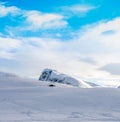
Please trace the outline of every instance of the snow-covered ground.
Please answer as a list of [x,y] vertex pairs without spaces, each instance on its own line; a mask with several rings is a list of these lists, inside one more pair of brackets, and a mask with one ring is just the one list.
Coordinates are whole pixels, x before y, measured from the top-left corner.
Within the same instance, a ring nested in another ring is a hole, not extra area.
[[47,82],[43,82],[27,79],[21,78],[14,75],[4,73],[0,73],[0,122],[104,122],[120,122],[120,89],[116,88],[86,88],[74,87],[67,85],[56,83],[54,87],[50,87],[48,86],[52,83]]

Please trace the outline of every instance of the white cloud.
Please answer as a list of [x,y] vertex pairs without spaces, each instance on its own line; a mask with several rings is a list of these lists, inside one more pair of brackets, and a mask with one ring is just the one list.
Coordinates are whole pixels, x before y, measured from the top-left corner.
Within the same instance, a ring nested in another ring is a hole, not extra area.
[[[82,39],[86,39],[98,41],[101,43],[103,43],[110,46],[112,44],[113,47],[115,43],[115,46],[117,46],[120,41],[119,42],[120,36],[120,28],[119,23],[120,25],[120,18],[118,18],[120,17],[116,18],[112,20],[100,22],[89,26],[86,26],[85,31],[85,32],[82,37]],[[114,33],[106,34],[104,33],[106,32],[110,32],[110,31]]]
[[65,21],[63,16],[58,14],[48,13],[41,13],[37,11],[27,11],[25,15],[27,19],[27,23],[31,24],[30,25],[30,28],[31,30],[34,29],[52,28],[52,27],[57,28],[61,28],[67,26],[67,22]]
[[83,15],[92,10],[96,8],[95,6],[84,4],[74,4],[76,5],[67,6],[63,6],[62,9],[64,12],[64,14],[73,15],[79,15],[79,16]]
[[19,41],[16,39],[8,38],[4,38],[0,37],[0,58],[10,59],[13,58],[13,54],[10,52],[16,49],[20,46],[20,41]]
[[[8,54],[8,55],[4,55],[4,58],[8,58],[8,56],[9,54],[9,58],[13,58],[18,61],[20,65],[17,68],[18,71],[20,75],[34,76],[45,68],[52,68],[65,73],[69,74],[78,78],[80,78],[77,76],[88,77],[103,76],[104,73],[95,70],[96,66],[91,65],[78,60],[77,55],[76,49],[74,48],[73,47],[72,42],[61,42],[60,40],[45,38],[20,38],[20,39],[13,40],[15,39],[4,39],[4,43],[1,49],[1,51],[3,51]],[[17,48],[16,52],[14,53],[9,51],[12,49],[15,49]],[[12,69],[12,71],[16,73],[16,69]],[[18,42],[22,42],[20,44],[16,43]],[[78,45],[76,42],[76,46]],[[11,70],[11,69],[7,69],[9,70],[7,71]],[[7,46],[7,50],[6,48]],[[27,68],[27,72],[26,70]]]
[[61,14],[51,13],[45,13],[35,10],[27,10],[21,9],[15,6],[7,6],[4,4],[0,4],[0,17],[7,17],[9,14],[13,16],[22,15],[18,17],[21,17],[21,23],[19,28],[19,24],[17,28],[18,29],[23,31],[25,30],[29,30],[33,31],[41,29],[48,29],[55,28],[53,29],[59,28],[66,27],[68,23],[67,22],[64,17],[65,16],[59,15]]
[[9,14],[14,15],[18,14],[19,10],[17,7],[13,6],[8,7],[1,4],[0,5],[0,17],[3,17],[8,15]]

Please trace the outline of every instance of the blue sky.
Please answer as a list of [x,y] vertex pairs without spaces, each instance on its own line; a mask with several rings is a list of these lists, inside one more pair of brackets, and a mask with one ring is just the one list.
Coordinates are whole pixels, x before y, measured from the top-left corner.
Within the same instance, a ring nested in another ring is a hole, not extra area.
[[16,1],[10,0],[8,3],[8,5],[14,5],[20,8],[27,10],[37,10],[42,12],[55,13],[60,13],[62,11],[62,7],[65,6],[71,6],[79,4],[80,5],[84,5],[93,6],[97,8],[93,10],[89,12],[88,12],[87,16],[82,16],[84,17],[79,16],[80,12],[79,14],[75,14],[69,18],[67,18],[68,21],[70,25],[74,29],[78,29],[82,26],[86,24],[96,22],[105,19],[111,19],[120,15],[120,12],[119,7],[120,1],[118,0],[96,0],[69,0],[71,1],[65,0],[57,0],[59,1],[53,0],[47,0],[45,1],[37,0],[37,3],[33,1],[25,0]]
[[119,0],[56,0],[44,0],[46,1],[39,0],[35,1],[25,0],[16,1],[10,0],[1,0],[0,5],[0,63],[1,71],[10,72],[18,74],[22,76],[32,77],[37,78],[42,70],[42,69],[47,68],[52,68],[62,72],[73,76],[79,79],[86,79],[101,82],[101,78],[105,80],[104,84],[111,85],[115,85],[119,84],[120,74],[120,53],[120,12],[119,8],[120,2]]

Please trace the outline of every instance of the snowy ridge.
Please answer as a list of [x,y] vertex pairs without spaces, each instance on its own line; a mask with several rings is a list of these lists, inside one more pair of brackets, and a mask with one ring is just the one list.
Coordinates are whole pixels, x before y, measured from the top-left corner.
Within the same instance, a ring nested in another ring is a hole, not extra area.
[[55,70],[49,69],[44,69],[40,76],[39,80],[44,81],[49,81],[53,83],[54,82],[65,84],[72,85],[73,86],[77,86],[83,88],[91,88],[94,86],[90,84],[89,84],[86,82],[81,80],[79,81],[74,78],[64,74],[60,73]]
[[[22,88],[37,87],[42,87],[40,86],[44,87],[48,87],[51,83],[47,82],[43,82],[45,83],[41,82],[37,81],[39,80],[35,80],[27,78],[23,78],[13,74],[9,73],[0,72],[0,88],[4,89],[5,88]],[[57,87],[70,87],[68,85],[55,83],[53,84]]]
[[89,84],[91,86],[95,88],[98,87],[103,87],[99,85],[91,82],[85,81],[83,81]]
[[7,77],[19,77],[17,75],[10,73],[0,72],[0,77],[4,78]]

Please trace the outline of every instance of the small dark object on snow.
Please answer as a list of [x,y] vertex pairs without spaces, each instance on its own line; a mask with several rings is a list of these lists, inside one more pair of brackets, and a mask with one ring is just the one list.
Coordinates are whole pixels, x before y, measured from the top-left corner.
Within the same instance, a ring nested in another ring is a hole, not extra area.
[[55,87],[55,85],[53,84],[49,84],[49,87]]

